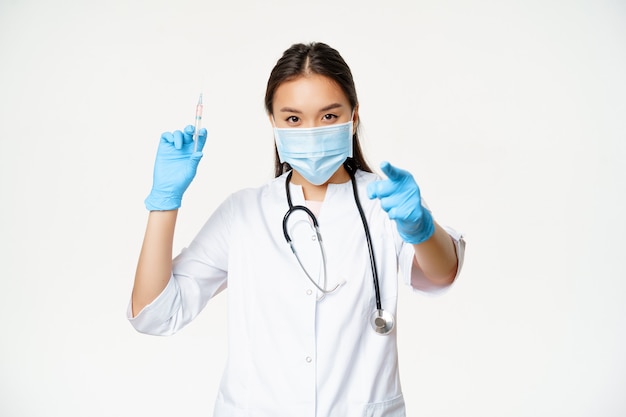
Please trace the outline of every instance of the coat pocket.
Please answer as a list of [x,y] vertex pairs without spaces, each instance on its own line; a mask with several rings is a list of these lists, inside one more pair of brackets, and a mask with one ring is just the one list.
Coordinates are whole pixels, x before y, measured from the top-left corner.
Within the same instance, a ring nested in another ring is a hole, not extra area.
[[366,405],[364,410],[363,417],[406,417],[405,406],[403,395],[400,395],[392,399],[386,401],[375,403],[371,403]]

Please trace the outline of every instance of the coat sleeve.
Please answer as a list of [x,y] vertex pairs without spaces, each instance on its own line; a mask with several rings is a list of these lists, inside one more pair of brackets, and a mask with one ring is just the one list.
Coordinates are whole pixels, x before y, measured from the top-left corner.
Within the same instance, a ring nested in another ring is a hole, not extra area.
[[174,258],[171,277],[167,285],[158,297],[140,311],[136,316],[132,317],[132,306],[129,302],[127,314],[128,320],[138,332],[154,335],[170,335],[175,333],[191,322],[202,310],[210,299],[225,289],[227,285],[228,267],[228,257],[230,244],[229,233],[232,217],[232,205],[230,197],[214,212],[188,247],[184,248],[179,255]]
[[[419,265],[415,262],[413,245],[408,244],[404,244],[400,253],[400,273],[405,283],[411,286],[414,290],[422,292],[434,294],[442,292],[449,288],[451,285],[441,286],[434,285],[425,277]],[[465,241],[462,234],[451,228],[446,226],[442,226],[452,239],[455,246],[458,262],[457,270],[453,282],[459,277],[463,265],[465,250]]]

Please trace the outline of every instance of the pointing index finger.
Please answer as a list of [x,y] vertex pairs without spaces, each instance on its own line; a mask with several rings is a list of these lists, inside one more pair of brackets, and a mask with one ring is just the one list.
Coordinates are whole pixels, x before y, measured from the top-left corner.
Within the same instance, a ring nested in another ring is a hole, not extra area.
[[384,162],[382,162],[380,167],[383,172],[389,179],[390,180],[395,182],[395,181],[399,180],[405,176],[405,171],[396,167],[395,167],[385,160]]

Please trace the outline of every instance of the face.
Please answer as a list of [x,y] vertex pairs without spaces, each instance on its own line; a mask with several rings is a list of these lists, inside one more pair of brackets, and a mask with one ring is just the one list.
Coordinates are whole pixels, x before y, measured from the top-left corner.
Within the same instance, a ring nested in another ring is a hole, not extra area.
[[[299,76],[292,80],[284,82],[277,88],[274,94],[273,109],[273,121],[271,115],[269,120],[274,122],[276,127],[282,128],[289,127],[300,127],[305,128],[318,127],[347,122],[351,120],[352,110],[348,99],[339,85],[330,78],[317,74]],[[355,108],[355,116],[352,120],[358,120]],[[353,130],[357,129],[355,123]]]

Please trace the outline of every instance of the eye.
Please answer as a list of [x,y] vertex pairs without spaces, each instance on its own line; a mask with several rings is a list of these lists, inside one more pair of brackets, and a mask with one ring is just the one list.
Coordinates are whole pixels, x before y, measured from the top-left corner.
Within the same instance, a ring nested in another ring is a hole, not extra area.
[[287,117],[286,120],[289,124],[290,123],[294,124],[299,122],[301,120],[296,116],[292,116],[294,115]]
[[330,121],[334,120],[338,118],[338,116],[334,114],[326,114],[323,116],[323,120],[326,121]]

